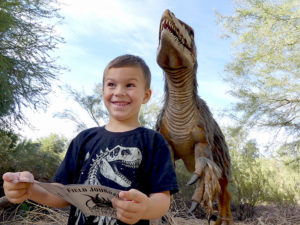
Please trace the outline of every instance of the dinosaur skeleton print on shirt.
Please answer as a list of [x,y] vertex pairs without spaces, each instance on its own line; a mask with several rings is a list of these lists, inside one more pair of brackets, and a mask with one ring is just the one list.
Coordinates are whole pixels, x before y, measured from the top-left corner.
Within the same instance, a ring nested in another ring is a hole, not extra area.
[[[103,185],[99,179],[104,177],[106,179],[114,182],[120,186],[126,188],[131,187],[132,181],[123,174],[122,175],[122,170],[128,169],[133,168],[131,169],[137,168],[140,166],[142,159],[142,153],[138,148],[134,147],[123,147],[119,145],[111,149],[106,148],[105,151],[101,150],[90,159],[90,153],[88,152],[85,157],[85,161],[91,161],[87,179],[83,184],[92,185]],[[116,224],[117,220],[113,218],[103,217],[95,217],[92,224],[99,224],[97,225],[108,224]],[[85,222],[88,217],[84,216],[78,208],[75,214],[77,217],[76,225],[77,225],[81,217],[82,217]]]

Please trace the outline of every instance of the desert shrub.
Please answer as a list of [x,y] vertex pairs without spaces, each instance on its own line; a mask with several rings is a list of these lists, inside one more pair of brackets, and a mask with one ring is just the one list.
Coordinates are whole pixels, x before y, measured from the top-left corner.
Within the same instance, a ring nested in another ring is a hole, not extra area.
[[296,204],[300,199],[300,193],[299,186],[300,174],[296,171],[288,167],[284,162],[279,159],[273,158],[261,158],[260,160],[263,167],[263,172],[268,178],[268,183],[269,185],[266,191],[266,197],[264,200],[269,203],[275,204],[286,205],[292,205]]
[[13,154],[14,160],[11,164],[13,165],[14,171],[29,171],[33,173],[36,179],[51,179],[58,167],[61,160],[59,154],[54,152],[46,151],[41,151],[42,144],[38,142],[33,142],[30,140],[25,140],[20,142],[15,149]]
[[187,183],[190,179],[192,175],[190,172],[188,172],[182,160],[178,160],[175,165],[176,169],[176,174],[180,191],[180,192],[182,196],[185,201],[190,201],[191,198],[193,194],[195,188],[195,184],[193,185],[187,185]]
[[295,204],[299,198],[299,185],[300,175],[295,171],[293,171],[282,162],[280,158],[262,157],[254,139],[248,139],[248,133],[241,127],[230,127],[225,129],[224,128],[227,142],[230,150],[233,179],[230,185],[230,191],[232,195],[232,209],[235,210],[238,218],[244,219],[253,215],[255,206],[259,204],[271,204],[286,205]]
[[238,219],[243,220],[253,216],[255,210],[255,206],[259,204],[292,205],[296,204],[300,196],[299,192],[298,181],[300,178],[299,174],[291,172],[280,160],[272,158],[264,158],[260,157],[255,159],[252,159],[234,150],[231,153],[233,180],[230,185],[230,189],[232,196],[232,207],[235,212],[235,215]]
[[230,190],[232,195],[232,202],[237,205],[241,204],[245,204],[249,205],[253,207],[259,202],[260,202],[264,199],[265,189],[268,185],[268,181],[263,172],[261,165],[259,161],[253,160],[240,154],[236,151],[231,151],[232,169],[233,180],[230,186]]
[[[57,138],[53,138],[53,135],[43,139],[37,141],[27,140],[22,140],[18,135],[10,133],[6,133],[2,132],[0,139],[0,155],[1,159],[0,168],[1,175],[8,171],[12,172],[19,171],[28,171],[32,172],[37,180],[49,181],[53,176],[57,169],[62,159],[61,154],[64,150],[67,141],[61,137],[59,142]],[[3,195],[2,185],[3,183],[2,178],[0,182],[1,187],[0,194]],[[47,140],[51,139],[52,143]]]
[[16,146],[19,139],[19,137],[11,131],[5,130],[0,130],[0,161],[1,159],[0,168],[0,173],[2,174],[4,173],[6,169],[8,169],[13,168],[9,165],[12,160],[11,154]]

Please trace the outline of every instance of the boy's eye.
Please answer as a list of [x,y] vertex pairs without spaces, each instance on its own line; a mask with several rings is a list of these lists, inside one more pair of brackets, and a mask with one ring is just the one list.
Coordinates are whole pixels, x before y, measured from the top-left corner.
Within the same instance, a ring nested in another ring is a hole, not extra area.
[[126,85],[128,86],[126,87],[135,87],[135,85],[131,83]]
[[110,87],[114,87],[115,85],[115,84],[110,82],[106,84],[108,85],[106,86]]

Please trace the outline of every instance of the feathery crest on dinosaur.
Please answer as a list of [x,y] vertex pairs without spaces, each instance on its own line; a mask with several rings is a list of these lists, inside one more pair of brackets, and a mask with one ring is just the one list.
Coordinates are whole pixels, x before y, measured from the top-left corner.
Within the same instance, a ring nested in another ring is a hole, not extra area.
[[198,96],[196,75],[197,69],[196,47],[194,40],[194,32],[192,28],[180,20],[176,18],[174,14],[167,9],[161,18],[159,34],[159,44],[157,54],[157,62],[164,72],[165,82],[165,93],[164,104],[157,121],[156,127],[168,141],[174,161],[180,159],[182,159],[186,167],[193,175],[188,184],[192,184],[198,182],[192,198],[192,205],[189,211],[192,212],[201,202],[207,210],[210,219],[213,211],[213,201],[218,196],[219,214],[216,224],[233,224],[232,214],[230,208],[230,202],[231,196],[227,189],[228,182],[231,178],[231,166],[229,153],[223,133],[214,119],[206,103]]

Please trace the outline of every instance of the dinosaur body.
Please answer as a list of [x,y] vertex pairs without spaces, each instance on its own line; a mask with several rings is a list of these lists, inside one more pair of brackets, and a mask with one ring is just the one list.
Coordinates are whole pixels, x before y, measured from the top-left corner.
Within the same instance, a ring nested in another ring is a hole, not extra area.
[[217,196],[219,200],[219,217],[216,224],[232,224],[232,217],[230,209],[230,195],[227,189],[228,180],[231,178],[230,158],[225,139],[218,125],[214,119],[207,105],[197,94],[197,86],[196,73],[197,69],[196,50],[193,29],[183,22],[177,19],[173,13],[166,9],[161,20],[159,36],[159,44],[157,56],[157,62],[164,72],[165,78],[165,96],[164,105],[158,119],[156,127],[168,141],[172,154],[174,160],[182,159],[187,169],[194,174],[189,184],[191,184],[199,180],[197,187],[192,198],[193,201],[192,208],[195,208],[199,203],[203,203],[208,210],[208,214],[212,215],[212,203]]

